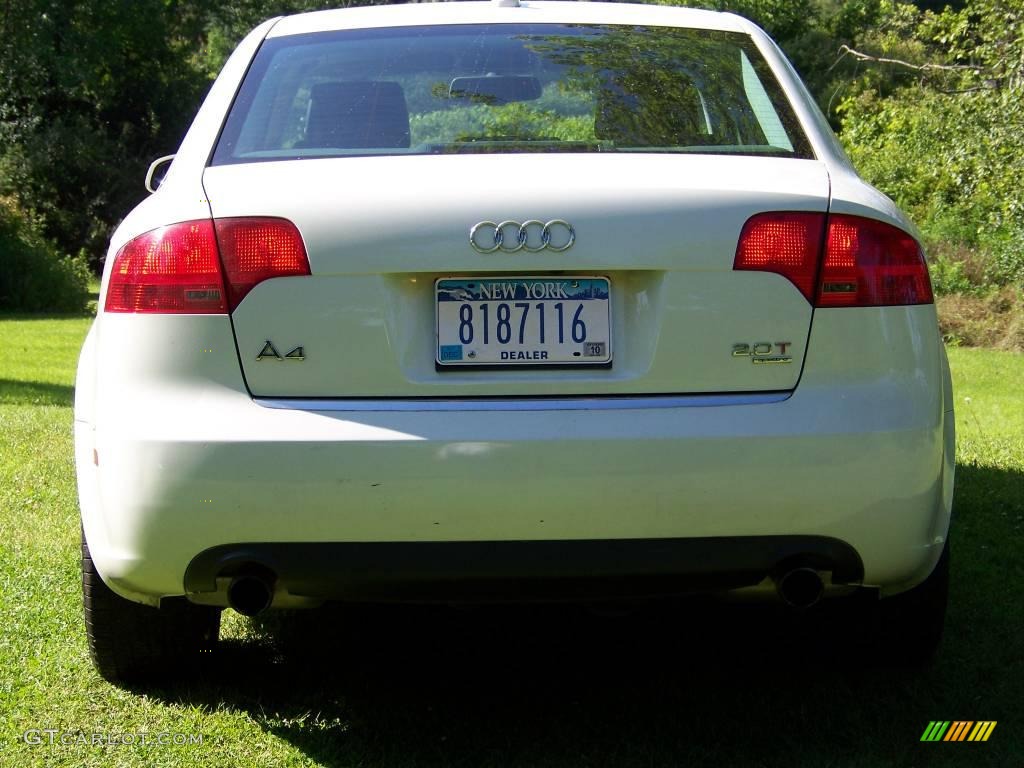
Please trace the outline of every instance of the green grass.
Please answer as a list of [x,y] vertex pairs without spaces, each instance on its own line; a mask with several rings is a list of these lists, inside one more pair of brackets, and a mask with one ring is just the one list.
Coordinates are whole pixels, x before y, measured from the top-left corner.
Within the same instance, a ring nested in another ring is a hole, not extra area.
[[958,463],[974,466],[990,466],[1020,473],[1024,463],[1024,355],[1003,353],[977,349],[957,348],[948,350],[953,375],[957,421]]
[[[701,608],[676,620],[665,610],[633,619],[566,617],[556,610],[494,610],[451,614],[424,609],[315,617],[316,639],[283,656],[264,626],[226,616],[224,646],[202,680],[142,691],[121,690],[102,682],[89,665],[82,628],[78,568],[78,526],[71,444],[73,368],[88,318],[0,318],[0,729],[0,766],[163,765],[230,766],[633,766],[701,764],[747,766],[1019,766],[1024,764],[1024,719],[1020,710],[1024,663],[1024,570],[1024,356],[979,349],[951,349],[958,415],[959,457],[951,608],[939,664],[919,673],[863,666],[821,626],[759,622],[757,612]],[[21,734],[45,727],[83,734],[202,733],[201,746],[27,746]],[[920,734],[933,719],[994,719],[1000,722],[987,744],[920,744]]]

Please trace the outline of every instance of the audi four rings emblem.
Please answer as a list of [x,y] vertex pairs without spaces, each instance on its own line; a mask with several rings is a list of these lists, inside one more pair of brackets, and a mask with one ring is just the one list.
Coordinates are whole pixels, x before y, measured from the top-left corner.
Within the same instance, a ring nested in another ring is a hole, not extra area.
[[520,251],[537,252],[546,249],[557,252],[567,251],[574,243],[576,238],[575,229],[567,221],[555,219],[545,223],[539,220],[528,220],[522,223],[508,220],[497,223],[486,221],[481,222],[472,227],[469,234],[469,242],[476,251],[486,254],[500,250],[509,253]]

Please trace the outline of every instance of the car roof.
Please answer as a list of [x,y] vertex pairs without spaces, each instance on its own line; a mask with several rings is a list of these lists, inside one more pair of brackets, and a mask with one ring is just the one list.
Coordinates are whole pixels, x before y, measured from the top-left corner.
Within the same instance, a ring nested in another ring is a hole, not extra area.
[[333,30],[387,27],[497,23],[555,23],[620,24],[683,27],[726,31],[749,32],[751,24],[735,14],[668,6],[626,3],[584,2],[543,2],[506,0],[485,2],[435,2],[360,7],[312,12],[281,18],[269,32],[268,37],[278,37]]

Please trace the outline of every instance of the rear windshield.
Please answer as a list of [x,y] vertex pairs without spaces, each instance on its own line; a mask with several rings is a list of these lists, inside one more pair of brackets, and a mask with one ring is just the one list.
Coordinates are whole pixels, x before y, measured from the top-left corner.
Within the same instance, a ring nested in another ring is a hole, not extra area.
[[277,160],[348,156],[485,152],[643,152],[759,155],[812,158],[809,146],[778,83],[750,37],[740,33],[676,28],[611,25],[489,24],[335,31],[269,39],[262,45],[238,93],[211,161],[214,165]]

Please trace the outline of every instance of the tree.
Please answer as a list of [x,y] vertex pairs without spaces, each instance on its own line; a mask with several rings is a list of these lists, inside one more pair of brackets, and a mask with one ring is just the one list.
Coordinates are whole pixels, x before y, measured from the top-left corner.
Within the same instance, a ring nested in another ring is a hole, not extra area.
[[1019,180],[1024,174],[1024,5],[1006,0],[969,0],[963,8],[937,14],[904,4],[895,6],[874,36],[865,37],[864,70],[840,105],[843,140],[859,170],[911,214],[933,242],[952,243],[985,253],[987,283],[1024,282],[1024,191]]
[[41,220],[44,233],[71,254],[85,248],[95,265],[103,252],[112,224],[144,194],[140,180],[150,157],[179,142],[206,82],[199,72],[181,64],[202,41],[203,19],[199,4],[162,0],[107,2],[100,0],[7,0],[0,15],[0,193],[14,196],[20,207]]

